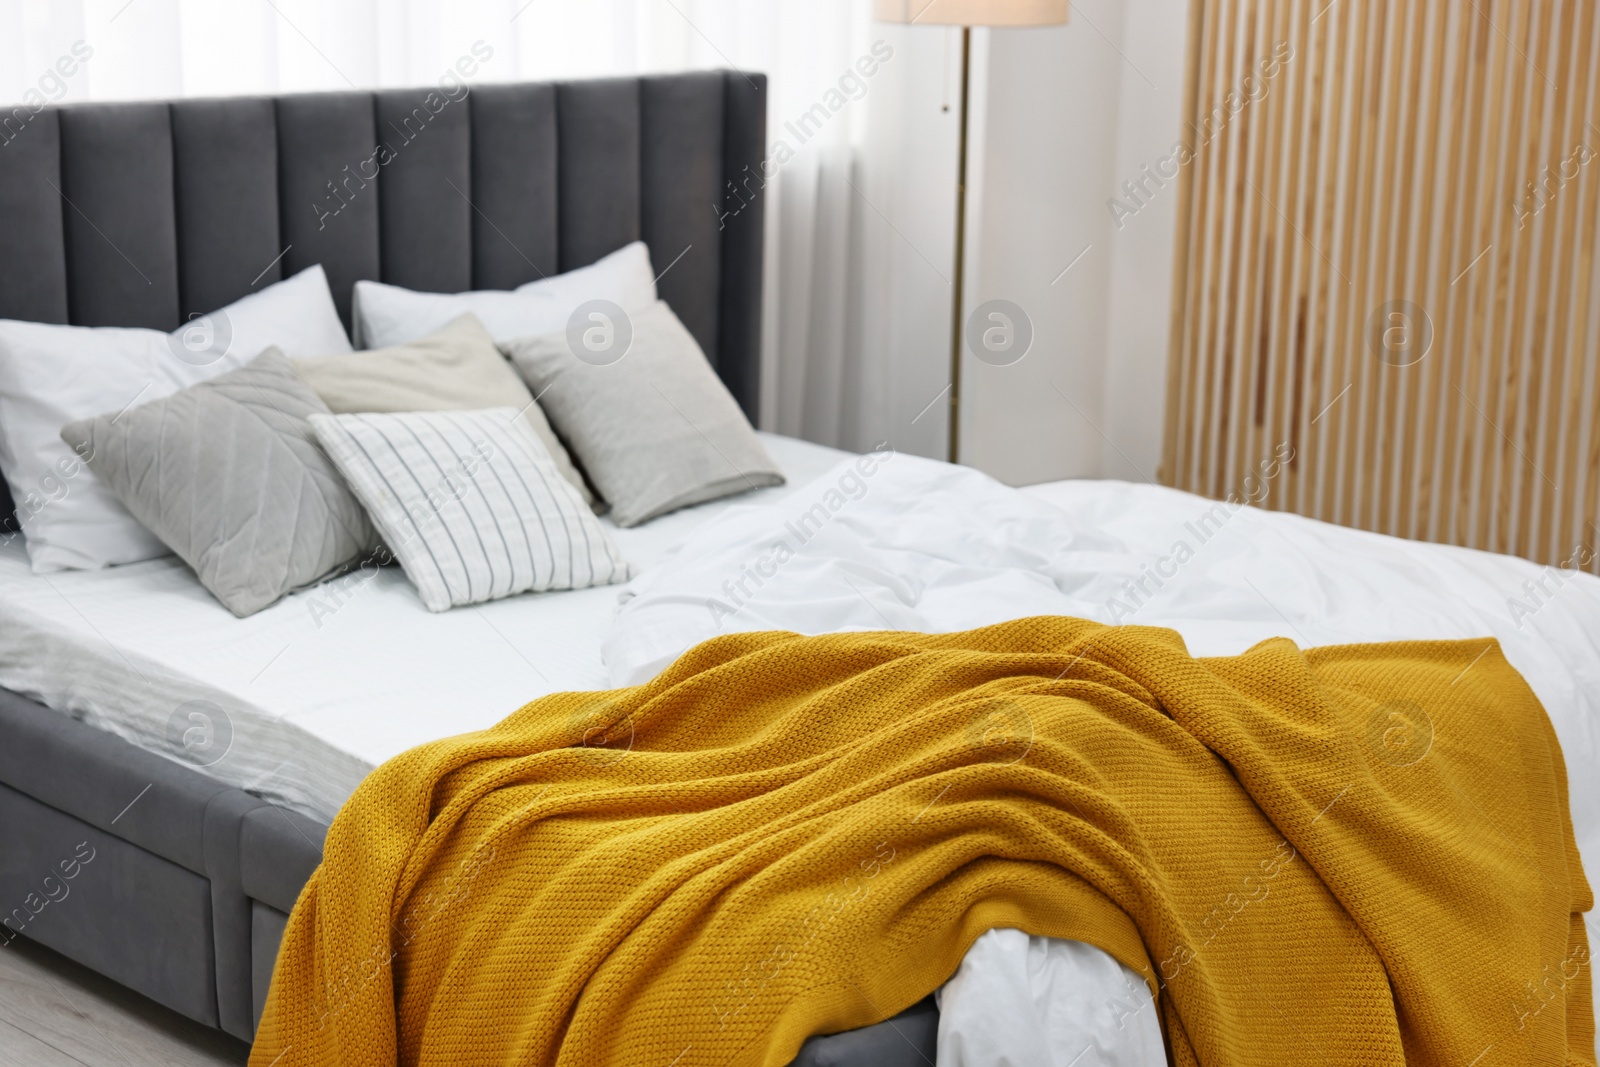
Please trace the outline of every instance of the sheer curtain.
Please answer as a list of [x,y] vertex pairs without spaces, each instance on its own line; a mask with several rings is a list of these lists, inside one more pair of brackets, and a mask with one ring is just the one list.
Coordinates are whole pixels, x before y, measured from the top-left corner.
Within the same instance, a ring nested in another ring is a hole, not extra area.
[[[12,102],[104,100],[404,86],[437,82],[465,55],[482,60],[468,82],[559,78],[732,66],[769,74],[768,242],[762,425],[829,444],[861,448],[880,440],[935,455],[943,448],[942,409],[912,421],[945,381],[937,341],[925,326],[946,314],[949,245],[949,198],[930,215],[902,188],[931,155],[941,162],[953,149],[953,121],[942,108],[948,85],[948,44],[942,31],[908,32],[870,22],[870,0],[267,0],[0,0],[0,97]],[[913,265],[907,282],[901,260]]]

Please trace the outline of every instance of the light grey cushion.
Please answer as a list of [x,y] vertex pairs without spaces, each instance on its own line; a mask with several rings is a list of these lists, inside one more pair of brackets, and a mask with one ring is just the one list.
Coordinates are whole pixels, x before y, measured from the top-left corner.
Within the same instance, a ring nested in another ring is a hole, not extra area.
[[353,563],[378,543],[369,518],[317,441],[307,417],[328,410],[277,349],[269,348],[245,366],[151,403],[70,423],[60,433],[132,514],[193,568],[204,586],[236,615],[246,616]]
[[554,427],[567,441],[599,493],[611,504],[613,521],[626,528],[679,508],[755,488],[783,484],[784,475],[766,452],[735,400],[714,372],[694,338],[663,301],[631,316],[613,304],[559,333],[510,341],[501,345],[533,391]]
[[476,316],[468,311],[421,339],[397,346],[294,361],[295,369],[334,414],[487,409],[508,406],[518,410],[541,440],[558,470],[592,506],[596,500],[519,375],[512,369]]
[[318,437],[368,511],[428,609],[435,612],[530,591],[584,588],[629,580],[635,574],[574,488],[558,474],[539,440],[513,407],[476,411],[316,415],[310,420]]

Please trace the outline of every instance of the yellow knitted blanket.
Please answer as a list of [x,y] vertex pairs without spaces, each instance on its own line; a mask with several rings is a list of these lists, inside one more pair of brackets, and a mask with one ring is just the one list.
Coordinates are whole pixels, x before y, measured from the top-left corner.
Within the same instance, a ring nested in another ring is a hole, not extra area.
[[700,645],[649,685],[612,692],[556,694],[527,705],[495,728],[422,746],[379,767],[347,802],[289,922],[251,1065],[784,1065],[809,1034],[861,1027],[901,1011],[943,983],[982,931],[1001,926],[1092,943],[1148,977],[1174,1064],[1594,1064],[1594,1025],[1583,913],[1593,905],[1571,832],[1563,757],[1541,705],[1492,641],[1406,643],[1303,650],[1273,639],[1236,658],[1194,659],[1172,631],[1038,617],[961,634],[730,635]]

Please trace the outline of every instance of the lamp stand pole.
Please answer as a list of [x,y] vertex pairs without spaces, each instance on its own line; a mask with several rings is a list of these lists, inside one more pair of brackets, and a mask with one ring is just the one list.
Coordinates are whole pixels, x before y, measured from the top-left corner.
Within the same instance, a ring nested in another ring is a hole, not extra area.
[[959,462],[959,407],[961,388],[962,317],[964,300],[964,276],[970,75],[971,27],[962,26],[958,167],[956,194],[956,218],[954,252],[954,275],[951,318],[950,385],[948,446],[948,458],[951,463]]

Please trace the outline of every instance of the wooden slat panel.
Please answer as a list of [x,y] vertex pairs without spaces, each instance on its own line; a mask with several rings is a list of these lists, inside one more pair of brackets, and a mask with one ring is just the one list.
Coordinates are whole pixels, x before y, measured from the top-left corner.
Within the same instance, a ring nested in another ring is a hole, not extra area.
[[[1244,177],[1247,209],[1254,218],[1253,236],[1244,242],[1247,255],[1244,268],[1246,298],[1235,339],[1237,373],[1233,375],[1232,436],[1226,472],[1248,471],[1257,461],[1256,407],[1267,372],[1261,360],[1269,354],[1268,320],[1272,299],[1275,264],[1282,254],[1281,220],[1271,188],[1280,150],[1283,88],[1269,88],[1259,71],[1279,34],[1278,16],[1285,0],[1264,0],[1258,7],[1255,29],[1239,81],[1251,103],[1243,112],[1251,142],[1250,166]],[[1239,478],[1225,477],[1220,496],[1239,491]]]
[[1474,371],[1480,363],[1474,346],[1483,335],[1484,281],[1491,273],[1483,261],[1494,245],[1493,230],[1500,217],[1495,210],[1492,164],[1498,150],[1500,103],[1504,98],[1505,57],[1508,51],[1486,15],[1480,17],[1476,10],[1462,15],[1473,25],[1474,39],[1472,61],[1477,71],[1475,96],[1469,108],[1455,118],[1469,133],[1469,148],[1462,172],[1466,178],[1463,210],[1454,223],[1460,239],[1445,266],[1451,273],[1451,317],[1441,354],[1460,352],[1455,366],[1446,365],[1437,401],[1445,413],[1440,450],[1438,513],[1434,530],[1435,539],[1466,543],[1462,520],[1471,510],[1462,507],[1461,484],[1467,484],[1470,499],[1470,473],[1458,479],[1457,470],[1467,468],[1474,424],[1467,421],[1469,382],[1464,382],[1461,367]]
[[[1281,68],[1263,98],[1270,134],[1264,153],[1263,212],[1272,235],[1262,256],[1263,290],[1251,355],[1252,373],[1249,400],[1248,438],[1242,461],[1246,469],[1255,469],[1273,450],[1276,441],[1281,439],[1277,407],[1274,403],[1281,372],[1273,353],[1283,350],[1284,301],[1290,293],[1300,245],[1293,220],[1279,205],[1290,201],[1290,188],[1300,126],[1296,112],[1300,97],[1295,68],[1291,65]],[[1261,62],[1269,64],[1280,45],[1292,46],[1294,14],[1291,0],[1273,0],[1271,30],[1266,38]]]
[[[1495,348],[1485,409],[1494,437],[1483,436],[1487,444],[1481,485],[1492,494],[1492,506],[1478,508],[1478,545],[1503,552],[1512,549],[1511,529],[1515,447],[1514,438],[1525,397],[1527,367],[1525,329],[1531,299],[1528,292],[1529,276],[1534,270],[1533,256],[1541,225],[1518,235],[1510,220],[1510,212],[1502,209],[1509,272],[1496,294],[1497,314],[1501,319],[1500,342]],[[1510,202],[1521,183],[1519,176],[1536,172],[1541,160],[1548,76],[1539,68],[1547,49],[1550,5],[1529,0],[1522,6],[1515,36],[1519,54],[1518,118],[1505,169],[1509,179],[1502,203]]]
[[[1175,229],[1177,249],[1174,259],[1173,289],[1174,297],[1170,327],[1172,342],[1169,363],[1170,388],[1183,399],[1166,406],[1161,471],[1174,472],[1178,460],[1177,442],[1189,432],[1189,416],[1192,411],[1194,382],[1193,361],[1187,357],[1195,330],[1199,272],[1190,269],[1191,251],[1197,247],[1196,230],[1204,221],[1208,187],[1201,172],[1190,195],[1180,198]],[[1190,4],[1189,36],[1202,49],[1214,48],[1217,4]],[[1191,62],[1187,72],[1183,110],[1186,118],[1197,113],[1204,91],[1199,81],[1200,66]],[[1192,119],[1188,119],[1184,142],[1192,154],[1196,140]],[[1193,168],[1193,157],[1180,161],[1179,166]]]
[[1336,38],[1337,46],[1318,78],[1327,83],[1326,160],[1311,172],[1321,218],[1314,237],[1318,254],[1316,287],[1308,291],[1308,340],[1310,376],[1308,397],[1301,405],[1303,423],[1294,441],[1295,453],[1291,469],[1295,475],[1293,509],[1305,513],[1314,507],[1320,480],[1327,475],[1321,461],[1329,452],[1317,446],[1326,442],[1325,415],[1339,399],[1330,351],[1331,309],[1347,282],[1337,267],[1341,183],[1348,170],[1345,164],[1352,141],[1347,133],[1351,128],[1348,72],[1354,62],[1352,9],[1355,5],[1346,4],[1329,20],[1325,9],[1312,19],[1332,24],[1328,32]]
[[[1369,321],[1373,311],[1397,295],[1389,265],[1397,242],[1395,190],[1404,159],[1409,155],[1402,119],[1412,93],[1406,78],[1406,64],[1410,56],[1407,13],[1415,4],[1382,4],[1373,22],[1380,27],[1380,48],[1375,54],[1377,81],[1369,109],[1375,152],[1371,171],[1363,175],[1369,198],[1362,219],[1358,260],[1355,273],[1359,309]],[[1354,430],[1344,438],[1344,469],[1341,480],[1339,521],[1371,528],[1370,489],[1380,475],[1375,437],[1381,404],[1380,383],[1387,365],[1374,358],[1361,358],[1366,321],[1355,319],[1358,342],[1354,349],[1353,403],[1343,408]]]
[[[1600,210],[1600,19],[1591,0],[1398,0],[1382,5],[1303,0],[1195,0],[1185,114],[1196,156],[1183,168],[1163,477],[1169,484],[1216,497],[1236,494],[1248,475],[1283,445],[1295,452],[1262,503],[1387,533],[1442,540],[1566,564],[1580,551],[1592,569],[1600,518],[1600,354],[1595,259]],[[1227,104],[1280,48],[1286,51],[1264,91],[1233,112]]]
[[[1198,435],[1207,406],[1209,361],[1203,359],[1203,327],[1217,280],[1208,256],[1216,244],[1220,152],[1212,148],[1201,117],[1210,114],[1217,105],[1219,71],[1208,69],[1202,82],[1199,67],[1195,65],[1191,80],[1195,87],[1196,106],[1189,121],[1190,173],[1197,175],[1182,199],[1192,220],[1190,248],[1196,251],[1196,269],[1186,271],[1187,303],[1179,313],[1183,315],[1182,327],[1173,334],[1185,346],[1174,362],[1183,368],[1183,404],[1174,442]],[[1219,28],[1225,21],[1227,10],[1226,0],[1195,6],[1204,10],[1201,38],[1208,50],[1221,47]],[[1184,477],[1191,481],[1198,478],[1198,450],[1187,450]],[[1167,469],[1175,469],[1177,453]]]
[[1329,471],[1322,480],[1319,517],[1336,522],[1348,514],[1348,489],[1342,502],[1339,489],[1350,480],[1359,430],[1360,373],[1366,362],[1356,354],[1364,345],[1360,308],[1364,306],[1365,282],[1370,257],[1367,230],[1361,223],[1370,217],[1377,156],[1382,80],[1384,6],[1352,5],[1357,9],[1356,31],[1359,35],[1355,57],[1353,95],[1349,117],[1352,158],[1345,179],[1342,232],[1336,262],[1344,262],[1340,272],[1345,286],[1334,321],[1337,328],[1333,345],[1336,369],[1333,377],[1341,398],[1330,411],[1319,450]]
[[[1447,182],[1443,197],[1438,198],[1439,243],[1436,249],[1429,244],[1431,284],[1427,306],[1434,310],[1435,343],[1442,351],[1460,335],[1453,316],[1462,306],[1451,265],[1464,262],[1477,251],[1470,247],[1471,229],[1467,222],[1473,201],[1476,174],[1462,174],[1476,156],[1482,124],[1464,120],[1481,106],[1484,81],[1478,46],[1487,26],[1458,4],[1442,3],[1442,15],[1452,28],[1453,64],[1448,102],[1441,98],[1435,113],[1435,137],[1449,144],[1444,175],[1463,175],[1464,180]],[[1415,538],[1432,538],[1438,528],[1441,445],[1454,431],[1447,422],[1446,393],[1449,389],[1445,358],[1425,359],[1422,380],[1408,398],[1408,410],[1419,428],[1411,445],[1403,449],[1405,462],[1415,458],[1415,467],[1403,466],[1397,491],[1411,491],[1412,502],[1403,535]],[[1436,189],[1435,177],[1431,172],[1423,186],[1430,194]]]
[[[1251,232],[1246,210],[1250,201],[1241,176],[1247,172],[1250,143],[1248,120],[1230,120],[1217,141],[1219,170],[1218,261],[1219,286],[1214,297],[1208,407],[1208,415],[1216,424],[1215,441],[1203,458],[1201,477],[1212,495],[1221,496],[1227,476],[1227,449],[1232,412],[1231,403],[1237,358],[1236,347],[1241,296],[1241,262],[1246,252],[1245,236]],[[1260,0],[1240,0],[1235,24],[1228,27],[1231,60],[1224,69],[1218,95],[1226,112],[1229,94],[1237,93],[1239,73],[1253,42]]]
[[[1295,452],[1262,503],[1335,522],[1564,563],[1580,552],[1593,570],[1600,524],[1600,280],[1595,269],[1600,203],[1600,18],[1592,0],[1397,0],[1379,5],[1303,0],[1194,0],[1185,109],[1196,157],[1182,168],[1163,481],[1210,497],[1231,494],[1281,445]],[[1280,47],[1288,52],[1263,92],[1232,113],[1227,103]],[[1411,338],[1410,358],[1384,357],[1383,338]],[[1397,321],[1380,315],[1396,300],[1409,310]]]
[[[1435,52],[1424,38],[1426,3],[1415,2],[1399,13],[1404,35],[1397,40],[1402,66],[1399,82],[1404,93],[1391,93],[1391,100],[1399,100],[1398,117],[1390,125],[1392,138],[1387,148],[1393,179],[1386,205],[1386,224],[1379,232],[1390,237],[1375,242],[1380,252],[1382,283],[1376,299],[1380,302],[1394,295],[1424,303],[1425,279],[1416,275],[1410,258],[1419,212],[1414,186],[1424,152],[1420,150],[1427,64]],[[1395,533],[1392,489],[1398,477],[1398,449],[1377,446],[1377,442],[1394,441],[1404,432],[1397,424],[1399,399],[1411,377],[1403,368],[1372,362],[1375,392],[1371,408],[1372,430],[1365,435],[1368,463],[1361,488],[1358,524],[1390,534]]]
[[[1561,227],[1566,201],[1562,200],[1542,214],[1537,267],[1527,292],[1530,337],[1528,351],[1543,357],[1527,359],[1527,394],[1517,435],[1522,443],[1506,461],[1521,485],[1510,514],[1525,519],[1506,523],[1514,552],[1533,552],[1548,533],[1541,522],[1539,500],[1555,489],[1554,476],[1538,460],[1540,430],[1549,417],[1548,382],[1559,374],[1565,354],[1554,343],[1555,322],[1559,314],[1557,258],[1564,239]],[[1546,44],[1536,61],[1545,66],[1555,83],[1545,156],[1561,158],[1576,131],[1571,116],[1581,108],[1581,101],[1574,102],[1573,81],[1575,65],[1582,60],[1572,54],[1577,5],[1563,5],[1561,11],[1549,13],[1543,22],[1551,29],[1542,36]],[[1517,470],[1517,458],[1526,459],[1525,469]]]
[[[1206,302],[1200,342],[1204,347],[1201,357],[1202,376],[1199,383],[1200,440],[1206,445],[1196,450],[1196,481],[1210,487],[1217,460],[1218,442],[1225,436],[1218,424],[1221,407],[1218,401],[1224,353],[1228,309],[1236,303],[1230,270],[1236,243],[1228,239],[1231,232],[1241,228],[1231,223],[1238,197],[1234,185],[1233,155],[1238,151],[1238,129],[1225,123],[1217,130],[1209,130],[1200,150],[1212,171],[1214,187],[1209,224],[1214,238],[1207,245],[1208,258]],[[1235,10],[1221,20],[1219,46],[1225,58],[1214,74],[1214,108],[1200,120],[1207,127],[1212,126],[1236,70],[1241,24],[1245,22],[1244,11],[1254,0],[1231,0]]]
[[[1570,341],[1573,350],[1566,382],[1566,407],[1559,432],[1562,436],[1560,471],[1561,485],[1569,488],[1559,495],[1555,537],[1568,539],[1559,543],[1553,555],[1564,558],[1559,554],[1581,543],[1592,543],[1592,524],[1596,503],[1593,492],[1581,494],[1583,426],[1595,416],[1596,401],[1583,408],[1586,376],[1600,381],[1594,362],[1583,358],[1583,353],[1596,350],[1588,342],[1597,225],[1600,225],[1600,177],[1591,163],[1581,169],[1575,198],[1581,205],[1574,229],[1579,235],[1575,250],[1576,261],[1568,267],[1574,277]],[[1588,76],[1587,108],[1582,143],[1594,151],[1600,151],[1595,132],[1600,121],[1600,109],[1597,105],[1597,85],[1600,79],[1591,63]],[[1578,43],[1591,57],[1600,44],[1593,35],[1600,31],[1598,24]],[[1598,443],[1591,438],[1591,448]]]

